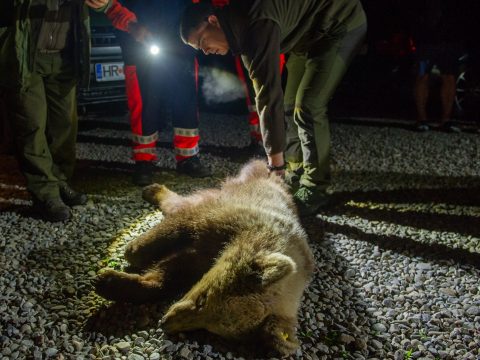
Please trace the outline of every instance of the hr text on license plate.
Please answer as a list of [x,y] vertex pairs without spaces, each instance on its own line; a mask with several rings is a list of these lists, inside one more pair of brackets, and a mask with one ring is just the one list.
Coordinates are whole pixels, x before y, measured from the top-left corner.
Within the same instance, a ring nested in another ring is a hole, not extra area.
[[113,63],[99,63],[95,64],[95,69],[96,79],[98,82],[109,81],[116,81],[125,79],[123,68],[124,66],[123,62],[117,62]]

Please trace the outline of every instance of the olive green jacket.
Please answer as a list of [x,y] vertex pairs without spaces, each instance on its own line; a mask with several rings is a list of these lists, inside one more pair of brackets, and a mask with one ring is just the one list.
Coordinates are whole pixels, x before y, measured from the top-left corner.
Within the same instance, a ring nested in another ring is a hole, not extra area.
[[[28,86],[30,75],[34,71],[36,52],[36,48],[41,21],[32,21],[28,16],[31,5],[31,0],[0,0],[0,86],[5,87],[24,88]],[[89,8],[77,1],[79,6],[74,7],[78,13],[73,15],[76,20],[73,25],[74,49],[73,57],[75,64],[77,79],[83,86],[88,84],[90,68],[90,33]],[[103,11],[110,6],[111,0],[105,8],[97,10]],[[47,5],[50,0],[45,0]]]
[[346,33],[366,24],[366,17],[359,0],[231,0],[229,5],[215,11],[233,54],[240,54],[255,87],[257,109],[259,113],[265,148],[268,154],[283,152],[286,146],[285,125],[281,77],[278,70],[280,53],[292,52],[313,57],[320,55],[325,42],[340,41]]

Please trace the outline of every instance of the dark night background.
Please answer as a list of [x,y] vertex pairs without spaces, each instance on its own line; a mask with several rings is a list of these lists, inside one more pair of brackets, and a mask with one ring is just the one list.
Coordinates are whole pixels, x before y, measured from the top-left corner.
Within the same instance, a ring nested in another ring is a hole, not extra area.
[[[420,16],[422,9],[422,1],[408,0],[362,0],[368,19],[368,32],[365,46],[353,62],[332,101],[330,108],[331,117],[373,117],[415,119],[415,112],[413,100],[413,91],[415,51],[415,34],[421,33],[424,25]],[[454,117],[461,120],[474,121],[479,118],[480,48],[478,37],[478,16],[480,12],[480,2],[473,0],[460,1],[438,0],[449,8],[449,16],[444,28],[462,49],[458,66],[458,74],[468,69],[468,84],[458,84],[462,86],[467,86],[469,90],[462,109],[455,109]],[[200,64],[220,67],[235,72],[233,61],[230,57],[204,56],[199,54]],[[244,100],[237,103],[219,104],[213,107],[200,103],[203,108],[220,112],[244,111]],[[434,116],[437,109],[436,83],[434,78],[432,84],[433,89],[430,106]]]
[[[442,30],[462,48],[457,84],[458,104],[453,115],[462,132],[456,133],[432,126],[432,131],[414,132],[416,118],[413,95],[416,36],[421,36],[425,25],[418,17],[422,0],[363,0],[369,23],[368,38],[360,54],[354,60],[331,102],[331,186],[332,204],[304,223],[315,258],[316,272],[301,304],[298,331],[301,349],[287,360],[374,359],[480,360],[480,148],[480,43],[478,39],[480,0],[435,0],[451,7]],[[94,292],[93,283],[100,268],[126,269],[125,246],[132,240],[165,219],[161,211],[145,203],[140,188],[131,182],[135,167],[131,155],[131,132],[122,80],[97,82],[93,70],[91,87],[79,92],[80,110],[76,171],[71,186],[89,196],[87,205],[72,208],[72,219],[64,224],[48,223],[38,218],[12,150],[12,137],[6,126],[6,92],[0,88],[0,359],[114,359],[145,360],[252,359],[247,350],[202,332],[167,338],[160,323],[167,302],[138,306],[108,303]],[[216,186],[252,156],[243,88],[234,101],[207,103],[206,92],[200,93],[200,158],[215,174],[201,180],[177,173],[172,144],[172,126],[160,129],[154,180],[181,194]],[[96,58],[92,53],[91,64],[119,63],[122,59],[111,27],[102,13],[92,19],[92,47],[117,49],[113,57]],[[200,70],[218,68],[237,81],[233,56],[204,56],[199,53]],[[430,107],[433,122],[439,107],[438,91],[433,92]],[[7,0],[0,0],[0,15]],[[438,77],[431,84],[438,90]]]

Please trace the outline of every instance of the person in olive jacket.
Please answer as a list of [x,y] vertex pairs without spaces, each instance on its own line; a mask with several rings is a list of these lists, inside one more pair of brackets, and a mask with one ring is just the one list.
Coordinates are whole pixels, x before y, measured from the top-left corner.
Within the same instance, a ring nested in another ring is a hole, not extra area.
[[[229,53],[240,54],[255,88],[257,110],[260,115],[262,137],[270,170],[286,178],[297,189],[294,195],[301,215],[310,215],[328,203],[327,188],[329,184],[329,161],[330,137],[327,110],[328,103],[352,59],[363,43],[366,33],[366,17],[360,2],[355,0],[231,0],[229,4],[220,9],[214,8],[206,2],[194,3],[186,9],[182,18],[180,34],[185,43],[207,54],[225,55]],[[282,90],[280,73],[278,73],[280,53],[285,53],[288,58],[286,66],[288,74],[285,95]]]
[[77,132],[76,87],[79,82],[87,83],[90,71],[90,46],[89,7],[102,12],[109,6],[109,0],[2,0],[0,10],[0,87],[7,89],[10,95],[9,111],[14,139],[21,170],[26,179],[28,190],[32,196],[35,210],[47,221],[65,221],[71,217],[70,206],[86,204],[87,196],[74,190],[66,183],[73,173],[75,158],[75,147]]

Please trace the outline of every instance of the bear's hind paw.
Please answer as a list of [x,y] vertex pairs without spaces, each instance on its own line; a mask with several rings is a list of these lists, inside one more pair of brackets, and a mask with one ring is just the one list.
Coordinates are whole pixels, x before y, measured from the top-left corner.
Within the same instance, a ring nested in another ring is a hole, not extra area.
[[99,270],[98,274],[94,281],[94,285],[96,293],[108,300],[118,301],[123,299],[124,290],[124,286],[127,281],[128,274],[124,273],[108,268],[103,269]]
[[157,183],[149,185],[143,188],[142,194],[142,198],[149,203],[155,205],[159,206],[160,204],[165,198],[174,193],[170,190],[164,185],[156,184]]

